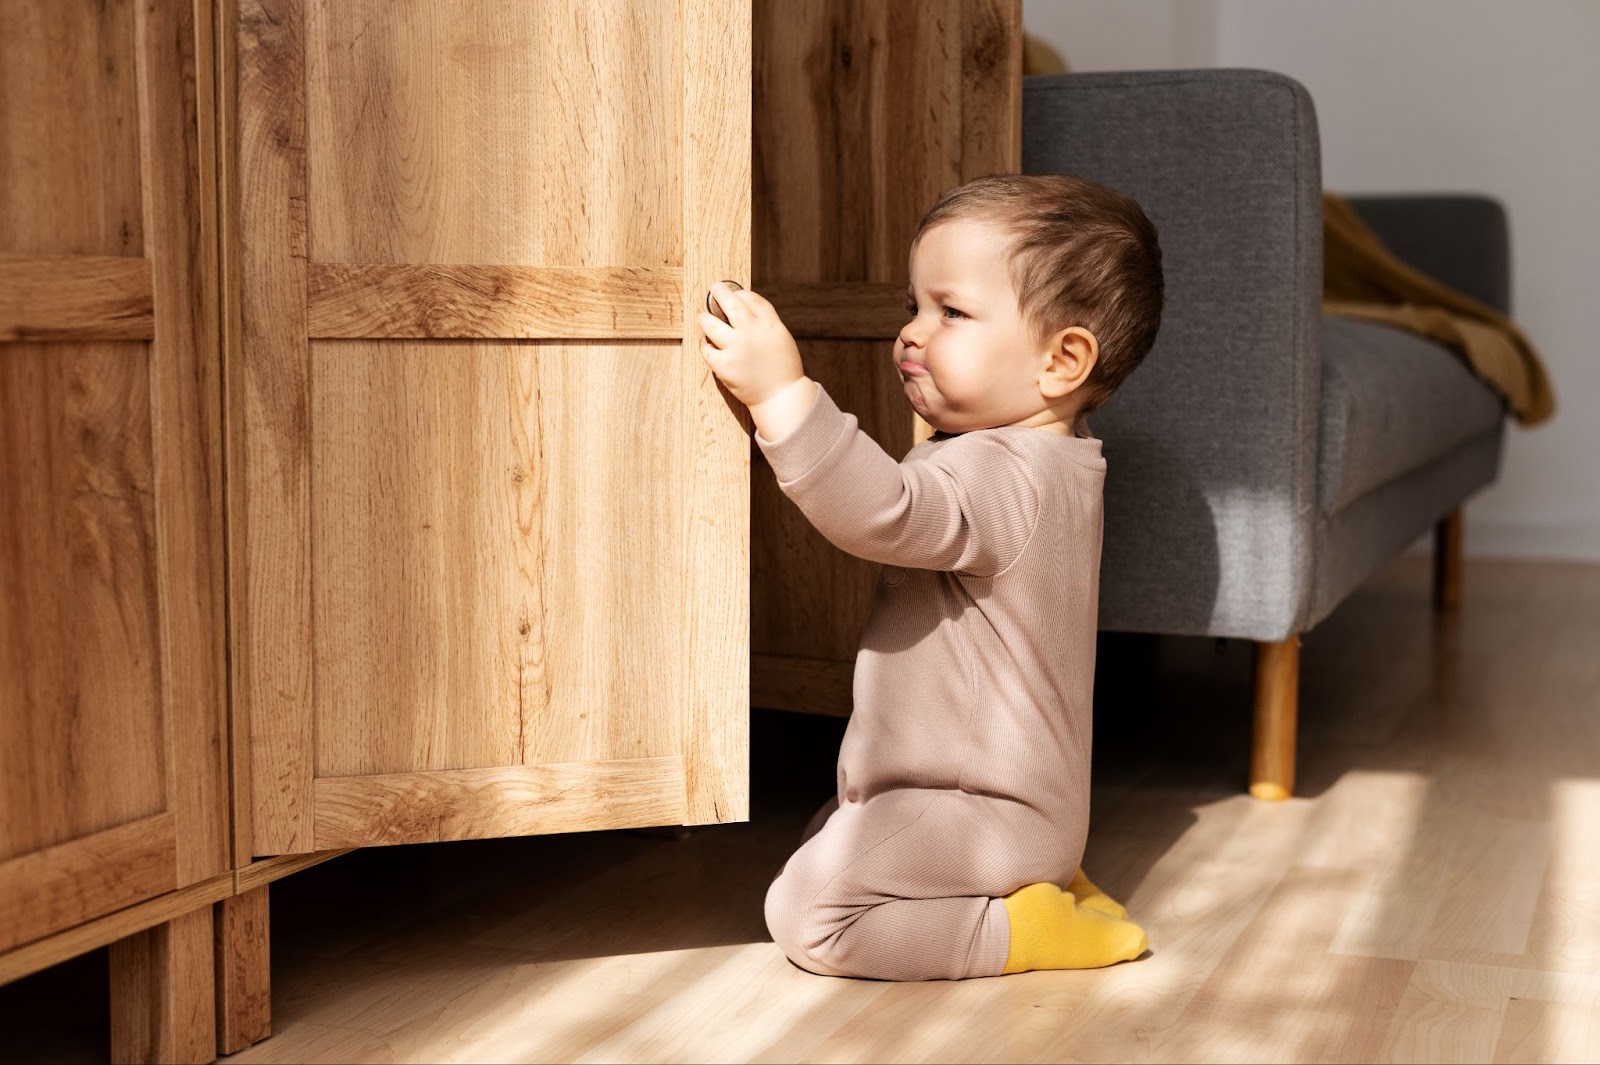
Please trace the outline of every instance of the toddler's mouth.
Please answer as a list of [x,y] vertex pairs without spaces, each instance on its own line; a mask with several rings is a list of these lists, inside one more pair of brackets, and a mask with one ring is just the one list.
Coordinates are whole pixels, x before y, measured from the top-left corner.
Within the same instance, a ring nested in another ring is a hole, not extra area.
[[919,388],[908,379],[903,382],[903,388],[909,403],[918,414],[926,414],[925,407]]
[[927,375],[929,371],[922,365],[909,360],[903,360],[898,365],[900,370],[904,373],[918,376]]

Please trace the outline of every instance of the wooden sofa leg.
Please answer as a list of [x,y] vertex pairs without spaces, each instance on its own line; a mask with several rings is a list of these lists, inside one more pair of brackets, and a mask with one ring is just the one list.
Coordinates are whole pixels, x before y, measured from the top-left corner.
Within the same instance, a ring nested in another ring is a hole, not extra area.
[[1250,794],[1258,799],[1281,800],[1293,795],[1294,783],[1300,638],[1297,633],[1281,641],[1255,643],[1254,729],[1251,762]]
[[1453,612],[1459,608],[1462,564],[1462,513],[1459,507],[1453,510],[1437,523],[1435,529],[1434,562],[1434,605],[1437,612]]

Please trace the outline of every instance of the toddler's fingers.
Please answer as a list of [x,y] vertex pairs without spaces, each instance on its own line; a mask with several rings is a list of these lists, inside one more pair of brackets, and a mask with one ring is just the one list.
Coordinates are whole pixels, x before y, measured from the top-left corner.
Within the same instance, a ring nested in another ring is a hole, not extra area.
[[751,305],[745,301],[746,291],[742,289],[733,289],[724,282],[718,281],[711,286],[710,292],[712,297],[722,309],[730,324],[735,327],[748,322],[752,316]]
[[708,340],[720,348],[725,346],[735,337],[735,330],[728,324],[708,312],[699,312],[698,321],[701,329]]
[[702,345],[701,352],[703,360],[716,378],[722,380],[726,369],[724,352],[707,343]]

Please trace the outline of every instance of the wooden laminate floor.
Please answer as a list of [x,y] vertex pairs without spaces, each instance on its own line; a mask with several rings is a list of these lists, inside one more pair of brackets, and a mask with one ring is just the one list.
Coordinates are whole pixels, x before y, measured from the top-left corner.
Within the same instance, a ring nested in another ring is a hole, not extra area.
[[[1306,637],[1302,662],[1301,782],[1296,800],[1266,805],[1242,795],[1249,730],[1250,650],[1247,643],[1104,637],[1097,704],[1094,816],[1086,869],[1148,928],[1153,951],[1142,960],[1101,971],[1031,973],[984,980],[904,984],[816,977],[789,964],[767,937],[762,896],[808,816],[830,791],[841,721],[764,711],[753,718],[753,821],[696,830],[685,840],[605,833],[359,851],[273,885],[275,1036],[227,1062],[544,1061],[1594,1061],[1600,1058],[1600,567],[1469,562],[1461,614],[1438,621],[1429,609],[1427,560],[1400,559]],[[104,1061],[104,951],[0,990],[0,1057]]]

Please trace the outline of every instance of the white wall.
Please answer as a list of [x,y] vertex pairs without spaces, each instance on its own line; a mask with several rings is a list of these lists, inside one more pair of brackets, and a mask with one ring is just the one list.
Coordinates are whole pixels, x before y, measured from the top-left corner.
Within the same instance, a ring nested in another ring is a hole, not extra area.
[[1468,503],[1465,550],[1475,556],[1600,559],[1600,116],[1600,3],[1583,0],[1236,0],[1024,0],[1024,27],[1060,50],[1075,71],[1216,66],[1261,68],[1283,72],[1307,85],[1319,114],[1325,187],[1338,192],[1473,191],[1494,195],[1508,207],[1512,235],[1513,316],[1539,351],[1553,382],[1559,409],[1554,419],[1532,430],[1510,427],[1500,480]]
[[1023,0],[1023,15],[1025,31],[1056,46],[1074,71],[1215,67],[1218,0],[1071,0]]

